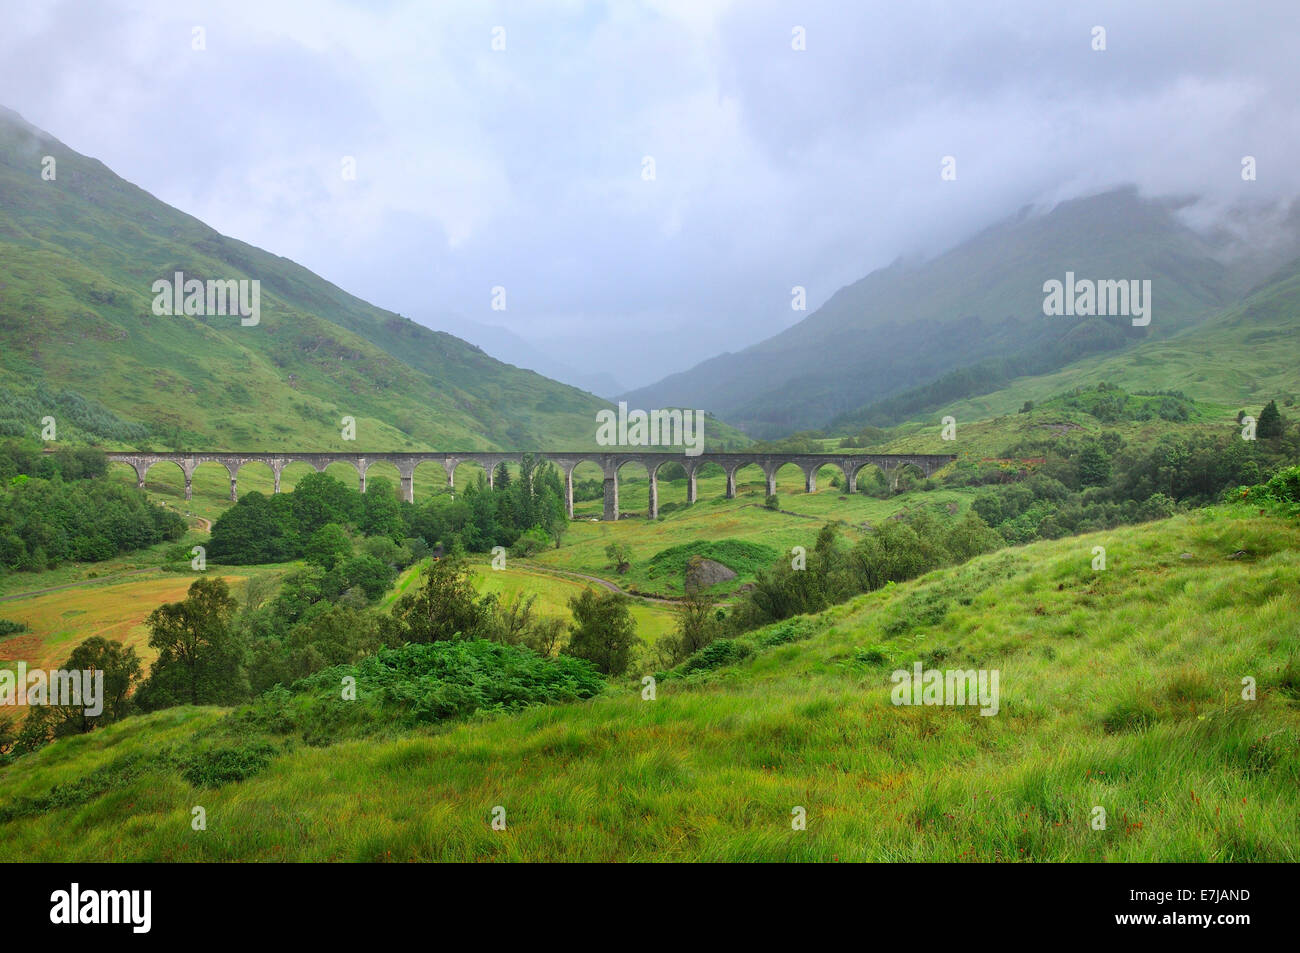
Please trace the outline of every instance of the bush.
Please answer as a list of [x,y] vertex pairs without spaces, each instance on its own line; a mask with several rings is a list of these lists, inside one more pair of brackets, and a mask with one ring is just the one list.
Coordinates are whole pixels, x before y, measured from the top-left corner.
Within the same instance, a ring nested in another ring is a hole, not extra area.
[[[468,716],[477,712],[508,712],[539,704],[568,702],[595,697],[606,684],[590,663],[572,657],[544,659],[528,649],[479,640],[406,645],[381,651],[356,663],[329,668],[287,687],[269,692],[234,716],[238,721],[280,734],[298,733],[311,744],[326,743],[346,737],[360,737],[392,728],[407,728]],[[341,687],[348,676],[355,680],[356,700],[344,700]]]
[[181,771],[182,777],[196,787],[217,787],[230,782],[241,781],[257,773],[268,764],[278,751],[275,747],[266,742],[254,741],[241,746],[213,748],[195,753],[185,763]]
[[512,546],[510,550],[511,555],[523,558],[531,557],[549,546],[552,538],[540,526],[534,526],[520,536]]
[[4,637],[10,635],[25,632],[28,628],[26,624],[4,619],[0,619],[0,637]]
[[753,649],[747,644],[731,639],[724,638],[715,640],[691,656],[680,668],[682,674],[710,671],[742,660],[753,654]]

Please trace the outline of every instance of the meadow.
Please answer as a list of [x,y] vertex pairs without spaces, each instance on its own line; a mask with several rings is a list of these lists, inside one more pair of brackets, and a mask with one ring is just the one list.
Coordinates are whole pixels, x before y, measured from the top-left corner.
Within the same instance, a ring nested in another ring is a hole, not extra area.
[[[220,728],[225,711],[176,707],[50,746],[0,770],[6,792],[0,857],[47,860],[608,860],[1293,861],[1300,859],[1300,630],[1293,599],[1300,586],[1300,526],[1239,508],[1215,507],[1144,525],[999,551],[744,637],[740,661],[659,679],[655,700],[644,700],[639,680],[613,686],[592,701],[542,707],[320,748],[288,742],[261,770],[240,782],[196,788],[159,754]],[[919,660],[928,666],[997,669],[1002,677],[1000,713],[988,718],[969,708],[893,706],[889,673]],[[190,828],[195,805],[206,808],[207,830]],[[1107,547],[1107,569],[1091,568],[1096,545]],[[491,829],[492,810],[505,808],[506,831]],[[1242,698],[1246,676],[1258,684],[1253,701]],[[791,824],[802,807],[806,830]]]

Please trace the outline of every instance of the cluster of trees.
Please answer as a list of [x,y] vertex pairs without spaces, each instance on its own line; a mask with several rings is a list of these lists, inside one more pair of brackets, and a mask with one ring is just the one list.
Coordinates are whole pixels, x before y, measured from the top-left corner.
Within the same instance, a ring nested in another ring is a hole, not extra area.
[[238,600],[221,577],[203,577],[192,583],[184,600],[159,606],[148,616],[149,644],[159,654],[146,678],[135,649],[98,637],[83,642],[63,665],[65,669],[99,669],[105,672],[106,701],[102,715],[88,717],[81,708],[33,707],[19,732],[0,725],[0,753],[33,751],[57,737],[86,732],[136,711],[151,711],[178,705],[238,704],[331,667],[356,663],[386,648],[462,640],[482,640],[528,648],[544,658],[561,654],[588,661],[605,676],[624,675],[640,643],[626,595],[586,589],[571,600],[572,622],[538,614],[535,594],[511,599],[477,595],[469,567],[457,559],[434,560],[419,590],[400,599],[389,616],[328,596],[319,567],[289,577],[273,598],[263,576],[252,579]]
[[323,473],[307,474],[289,494],[266,495],[249,492],[213,523],[208,553],[214,560],[231,564],[256,564],[291,560],[328,552],[347,533],[405,543],[419,552],[441,546],[450,551],[486,552],[501,544],[525,555],[553,542],[557,547],[567,526],[561,478],[554,467],[526,456],[517,476],[512,476],[503,464],[494,475],[494,487],[481,478],[455,496],[440,494],[417,506],[399,501],[393,483],[382,478],[371,478],[365,494]]
[[[1034,471],[1011,475],[1001,467],[960,466],[948,482],[961,485],[995,484],[978,491],[972,508],[1009,542],[1021,543],[1040,538],[1054,538],[1166,517],[1180,505],[1199,506],[1219,500],[1227,489],[1256,484],[1284,463],[1300,455],[1300,437],[1287,429],[1273,402],[1260,415],[1256,441],[1242,440],[1240,434],[1166,433],[1150,445],[1129,447],[1120,435],[1113,432],[1061,442],[1026,441],[1002,452],[1007,457],[1041,454],[1046,461]],[[1267,436],[1259,436],[1261,424],[1268,421]]]
[[186,530],[181,516],[149,501],[141,491],[100,480],[107,468],[103,454],[93,450],[73,450],[44,455],[21,441],[7,441],[0,445],[0,570],[42,571],[69,560],[98,561],[168,540],[179,540]]
[[313,472],[299,481],[293,493],[268,496],[254,491],[246,494],[213,523],[207,554],[216,561],[232,564],[254,564],[286,561],[304,557],[328,543],[328,539],[345,526],[364,536],[402,540],[406,534],[406,523],[392,483],[378,477],[370,482],[370,492],[362,494],[326,474]]
[[1101,382],[1094,386],[1078,388],[1053,400],[1050,405],[1083,411],[1105,423],[1115,423],[1123,421],[1145,421],[1157,419],[1173,422],[1187,422],[1195,410],[1195,402],[1180,391],[1141,391],[1130,394],[1115,384]]
[[585,589],[569,601],[573,621],[566,626],[564,620],[535,612],[536,595],[504,599],[494,594],[478,597],[469,567],[457,560],[447,558],[433,563],[420,590],[399,598],[390,615],[380,619],[380,640],[386,644],[437,642],[461,638],[484,639],[510,645],[522,645],[544,656],[563,654],[587,660],[606,676],[624,675],[639,643],[628,597],[620,593]]
[[107,459],[102,451],[92,448],[65,448],[46,454],[38,443],[30,441],[11,439],[0,442],[0,483],[11,484],[18,475],[48,480],[60,479],[69,481],[102,477],[107,473]]

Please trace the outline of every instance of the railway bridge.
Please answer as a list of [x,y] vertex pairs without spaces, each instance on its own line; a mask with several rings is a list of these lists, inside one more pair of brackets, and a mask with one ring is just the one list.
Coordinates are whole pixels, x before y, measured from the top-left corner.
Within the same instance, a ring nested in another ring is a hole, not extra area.
[[658,473],[665,464],[678,463],[686,470],[688,503],[697,500],[697,473],[706,462],[720,466],[726,475],[726,498],[736,496],[736,472],[747,465],[757,465],[765,475],[768,495],[775,493],[777,470],[793,463],[804,473],[806,492],[815,492],[817,474],[823,466],[834,466],[844,474],[848,493],[854,492],[857,476],[864,467],[878,466],[894,487],[902,470],[909,467],[928,477],[957,458],[951,454],[821,454],[718,452],[689,456],[679,453],[648,452],[546,451],[392,452],[357,453],[337,452],[110,452],[107,459],[133,467],[141,488],[150,469],[161,462],[177,465],[184,475],[186,500],[192,497],[192,474],[200,464],[213,462],[224,466],[229,475],[231,501],[238,499],[237,483],[239,471],[249,463],[265,464],[273,474],[275,493],[280,492],[281,473],[292,463],[305,463],[322,473],[332,463],[345,463],[356,468],[361,492],[365,492],[367,470],[376,463],[393,464],[400,476],[402,499],[414,502],[413,484],[416,467],[431,462],[443,468],[449,489],[454,490],[456,467],[470,461],[482,466],[491,485],[499,463],[520,463],[527,454],[555,465],[564,475],[566,511],[573,518],[573,471],[579,463],[590,462],[600,467],[604,476],[604,520],[618,520],[618,472],[627,462],[644,466],[649,478],[649,518],[658,517]]

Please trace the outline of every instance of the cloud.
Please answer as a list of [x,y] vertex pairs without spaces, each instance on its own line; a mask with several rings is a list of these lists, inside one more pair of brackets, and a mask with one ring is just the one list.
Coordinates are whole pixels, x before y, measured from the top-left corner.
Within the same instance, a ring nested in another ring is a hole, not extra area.
[[[803,285],[813,309],[841,287],[902,254],[936,253],[1024,204],[1052,202],[1130,181],[1148,195],[1197,194],[1219,209],[1242,197],[1241,156],[1258,157],[1257,199],[1298,194],[1295,38],[1300,12],[1292,3],[1232,6],[1193,1],[1170,12],[1111,1],[1064,13],[1032,0],[973,6],[932,0],[867,8],[843,3],[706,3],[695,0],[500,2],[178,2],[116,0],[90,5],[66,2],[15,7],[0,43],[0,84],[7,106],[135,183],[227,233],[295,259],[362,297],[436,326],[441,313],[504,326],[638,386],[791,324],[790,288]],[[939,162],[947,154],[957,159],[958,180],[940,182]],[[489,310],[494,285],[507,286],[509,310]],[[1107,50],[1092,50],[1092,28],[1106,28]],[[343,156],[357,159],[356,181],[341,176]],[[803,27],[807,50],[790,48],[794,27]],[[644,156],[655,158],[655,180],[641,178]],[[192,49],[193,28],[205,30],[206,50]],[[504,29],[505,50],[492,50],[493,28]]]

